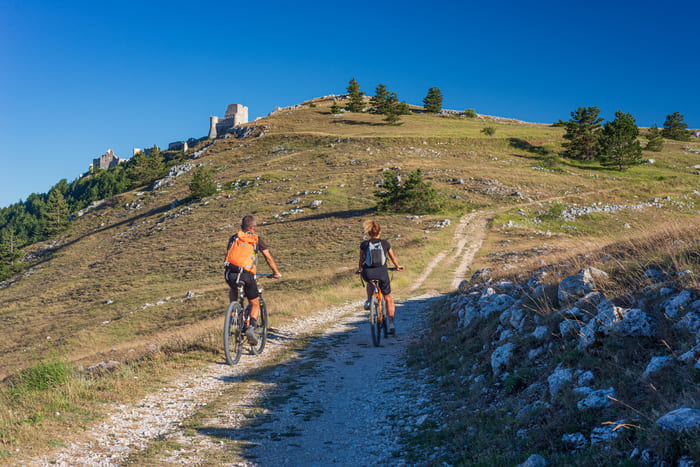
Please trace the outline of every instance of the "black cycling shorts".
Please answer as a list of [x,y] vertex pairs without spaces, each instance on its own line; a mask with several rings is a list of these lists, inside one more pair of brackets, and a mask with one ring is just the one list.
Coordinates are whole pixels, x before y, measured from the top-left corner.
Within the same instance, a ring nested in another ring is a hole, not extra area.
[[373,280],[378,280],[380,289],[383,294],[387,295],[391,293],[390,281],[388,271],[386,267],[374,267],[372,268],[363,268],[361,273],[362,277],[365,281],[369,283]]
[[247,271],[244,271],[234,267],[235,268],[226,268],[225,273],[225,280],[232,289],[236,290],[238,286],[237,287],[236,281],[240,281],[244,283],[244,291],[245,295],[248,300],[259,298],[258,287],[253,274]]

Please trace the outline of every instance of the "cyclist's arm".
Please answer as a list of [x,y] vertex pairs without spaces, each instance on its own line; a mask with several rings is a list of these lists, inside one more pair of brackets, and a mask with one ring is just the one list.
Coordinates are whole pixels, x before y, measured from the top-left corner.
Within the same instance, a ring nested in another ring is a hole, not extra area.
[[359,274],[363,270],[363,266],[365,259],[366,251],[362,249],[360,249],[360,255],[357,273]]
[[281,278],[281,274],[277,268],[277,267],[274,260],[271,255],[268,249],[266,249],[261,251],[268,265],[269,265],[273,272],[273,278]]
[[394,253],[392,248],[390,248],[388,252],[388,255],[397,270],[403,270],[404,268],[398,264],[398,261]]

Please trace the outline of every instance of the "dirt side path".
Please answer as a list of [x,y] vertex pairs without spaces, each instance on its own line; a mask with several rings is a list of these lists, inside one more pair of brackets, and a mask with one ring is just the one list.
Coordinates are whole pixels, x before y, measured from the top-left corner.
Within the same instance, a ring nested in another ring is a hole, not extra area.
[[[360,301],[331,309],[271,332],[265,352],[257,357],[245,353],[237,366],[215,363],[193,374],[183,375],[135,404],[113,405],[107,419],[93,427],[88,434],[75,441],[66,440],[68,446],[48,455],[31,460],[23,465],[70,465],[111,466],[129,462],[162,465],[404,465],[411,463],[402,457],[401,438],[429,422],[439,423],[439,415],[426,406],[431,389],[421,376],[409,373],[404,364],[408,344],[422,337],[426,313],[439,297],[432,295],[422,295],[406,298],[397,290],[397,335],[383,340],[380,348],[372,345],[368,322]],[[452,242],[439,256],[458,266],[450,281],[459,284],[485,234],[487,213],[472,213],[461,219]],[[409,288],[409,294],[417,291],[439,263],[438,257]],[[304,350],[286,356],[295,341],[321,331]]]

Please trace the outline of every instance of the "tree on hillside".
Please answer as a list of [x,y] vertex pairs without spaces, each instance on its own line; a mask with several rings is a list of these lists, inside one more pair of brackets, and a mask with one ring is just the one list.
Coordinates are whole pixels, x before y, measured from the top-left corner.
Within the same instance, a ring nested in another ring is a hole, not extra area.
[[639,134],[639,130],[632,115],[618,110],[613,121],[606,122],[600,136],[600,155],[601,161],[604,165],[615,166],[621,171],[630,166],[642,163],[642,150],[641,145],[637,138]]
[[566,124],[566,132],[563,137],[570,141],[562,145],[566,148],[566,155],[571,158],[581,160],[593,160],[598,154],[598,150],[599,144],[598,137],[603,119],[599,117],[600,111],[596,106],[591,107],[579,107],[575,112],[571,112],[572,117]]
[[136,187],[148,184],[165,175],[165,166],[160,149],[155,145],[148,156],[141,152],[135,155],[131,160],[127,169],[127,176],[132,183],[131,186]]
[[360,92],[360,86],[357,82],[354,77],[350,81],[347,90],[349,97],[350,101],[346,107],[347,110],[354,112],[362,112],[364,109],[364,92]]
[[64,230],[68,223],[68,217],[69,209],[66,201],[63,195],[59,189],[54,188],[49,192],[42,217],[45,219],[46,236],[51,237]]
[[434,113],[440,111],[442,107],[443,95],[438,87],[430,87],[425,98],[423,99],[424,107],[428,112]]
[[195,172],[189,184],[191,195],[193,199],[198,200],[214,194],[217,192],[217,185],[213,182],[211,170],[200,166]]
[[672,114],[667,115],[663,130],[661,132],[663,137],[679,141],[689,141],[691,137],[691,133],[688,129],[688,125],[684,121],[684,116],[677,111]]
[[416,169],[418,171],[410,172],[405,182],[402,184],[400,178],[397,173],[392,171],[386,172],[384,181],[380,186],[380,190],[376,191],[375,195],[379,200],[377,207],[377,212],[388,212],[422,214],[427,214],[439,211],[440,207],[440,201],[437,192],[430,183],[424,181],[421,169]]
[[12,229],[6,228],[0,231],[0,281],[14,274],[19,269],[17,263],[22,256],[21,250],[19,250],[17,242],[17,237]]
[[338,105],[337,101],[333,100],[333,104],[331,105],[330,110],[331,114],[340,114],[342,111],[341,107]]
[[386,114],[387,106],[387,101],[389,92],[384,84],[379,84],[375,91],[375,96],[371,97],[370,102],[373,107],[375,112],[381,114]]
[[660,152],[663,148],[664,141],[662,136],[661,131],[656,125],[652,125],[649,129],[648,133],[645,136],[648,141],[646,145],[645,149],[649,151]]

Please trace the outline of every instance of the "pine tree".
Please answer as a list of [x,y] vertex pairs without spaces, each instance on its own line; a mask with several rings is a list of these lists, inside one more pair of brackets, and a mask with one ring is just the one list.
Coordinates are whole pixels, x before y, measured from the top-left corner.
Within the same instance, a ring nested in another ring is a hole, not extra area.
[[603,164],[611,166],[617,166],[620,171],[630,166],[642,163],[642,150],[641,145],[637,139],[639,134],[639,130],[632,115],[618,110],[613,121],[606,122],[600,136],[600,157]]
[[195,172],[189,184],[191,195],[193,199],[198,200],[214,194],[217,192],[217,186],[213,181],[211,171],[203,167],[199,167]]
[[440,111],[442,107],[443,95],[438,87],[429,88],[427,96],[423,99],[424,107],[428,112],[434,113]]
[[342,111],[341,107],[338,104],[334,99],[332,106],[331,104],[330,110],[331,114],[340,114]]
[[652,125],[649,129],[648,133],[646,134],[646,138],[648,141],[645,149],[649,151],[660,152],[663,148],[664,141],[662,136],[661,131],[656,125]]
[[382,112],[385,116],[384,120],[390,124],[397,124],[400,119],[400,110],[399,105],[398,98],[395,92],[389,92],[385,98],[383,112]]
[[566,132],[563,137],[570,142],[562,144],[566,149],[566,155],[570,158],[582,160],[593,160],[598,154],[599,143],[598,137],[603,119],[599,118],[600,110],[594,106],[592,107],[579,107],[575,112],[571,112],[572,118],[566,124]]
[[691,132],[687,129],[688,125],[684,121],[684,116],[677,111],[670,115],[667,115],[663,130],[661,130],[663,137],[679,141],[689,141],[691,137]]
[[143,153],[139,153],[132,158],[127,169],[127,175],[131,182],[132,188],[149,184],[166,174],[165,173],[165,166],[162,154],[158,146],[155,145],[148,156]]
[[370,100],[371,105],[374,107],[376,113],[382,114],[386,115],[387,107],[386,109],[387,104],[388,92],[386,86],[383,84],[379,84],[375,91],[375,95]]
[[354,112],[362,112],[364,109],[364,92],[360,92],[360,86],[357,82],[354,77],[350,81],[347,90],[349,97],[350,101],[346,107],[347,110]]
[[68,223],[68,206],[64,197],[60,190],[54,188],[49,192],[43,214],[46,222],[45,226],[46,234],[49,237],[53,236],[65,229]]
[[22,253],[17,244],[18,242],[16,235],[11,229],[4,229],[0,234],[0,281],[12,275],[19,269],[17,262],[22,257]]
[[433,213],[439,211],[440,207],[440,200],[437,192],[430,183],[424,181],[421,169],[417,169],[417,171],[409,173],[406,181],[402,184],[400,179],[396,172],[386,172],[384,181],[381,186],[381,189],[375,192],[375,195],[379,200],[377,207],[377,212],[393,212],[402,213],[425,214]]

